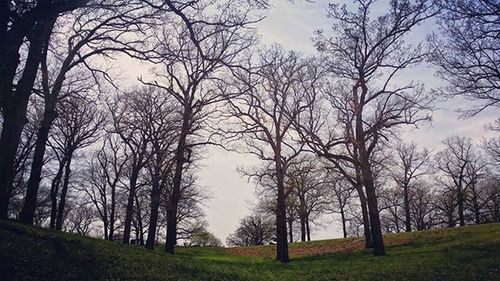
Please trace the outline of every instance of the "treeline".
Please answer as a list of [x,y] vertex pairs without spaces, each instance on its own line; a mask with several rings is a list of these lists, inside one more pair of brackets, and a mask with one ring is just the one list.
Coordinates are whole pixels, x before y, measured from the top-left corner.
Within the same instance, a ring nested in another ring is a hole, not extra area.
[[[263,165],[242,171],[258,185],[260,202],[257,214],[242,220],[242,226],[227,241],[235,245],[259,244],[276,240],[278,260],[288,262],[288,244],[299,227],[301,240],[309,239],[318,218],[329,213],[339,213],[345,234],[364,234],[367,248],[373,248],[375,256],[385,254],[382,232],[387,232],[498,221],[499,190],[497,170],[499,139],[484,140],[479,149],[468,138],[452,137],[444,141],[446,149],[432,156],[429,152],[397,141],[404,124],[417,126],[429,121],[436,97],[459,95],[481,103],[464,113],[471,117],[486,108],[498,107],[498,40],[497,31],[499,5],[490,1],[403,1],[390,1],[385,13],[376,13],[376,1],[357,1],[353,9],[331,3],[327,15],[332,21],[332,32],[318,31],[313,39],[319,54],[307,57],[279,46],[261,47],[254,29],[268,5],[266,1],[231,0],[211,1],[37,1],[8,1],[0,8],[0,50],[2,133],[0,139],[0,217],[10,217],[24,223],[141,244],[150,249],[164,240],[166,252],[174,254],[176,241],[191,238],[201,244],[220,244],[208,233],[201,206],[210,196],[196,179],[197,163],[208,145],[222,146],[256,156]],[[401,78],[419,64],[429,62],[435,64],[448,87],[426,91],[423,85]],[[139,78],[135,86],[124,86],[112,62],[124,56],[151,66],[150,76]],[[430,35],[426,47],[405,42],[420,23],[437,19],[440,24],[439,35]]]

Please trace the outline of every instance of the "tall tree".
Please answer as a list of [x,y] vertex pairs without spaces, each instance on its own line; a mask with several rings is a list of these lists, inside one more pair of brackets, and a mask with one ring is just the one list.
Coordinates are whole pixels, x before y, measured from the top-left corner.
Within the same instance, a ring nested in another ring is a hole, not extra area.
[[[371,18],[371,13],[376,1],[368,0],[357,1],[357,10],[351,11],[345,6],[329,4],[328,16],[334,20],[333,28],[334,36],[330,37],[320,30],[316,38],[316,46],[323,56],[335,82],[326,92],[326,97],[334,111],[340,124],[334,124],[326,118],[317,115],[326,115],[318,101],[302,120],[301,131],[306,140],[317,153],[334,162],[343,161],[359,167],[360,174],[366,193],[375,255],[384,255],[385,251],[379,217],[376,190],[374,182],[372,155],[379,144],[389,138],[392,132],[402,124],[413,124],[430,119],[425,113],[429,106],[428,99],[421,86],[413,83],[398,85],[395,80],[402,70],[421,62],[425,57],[419,45],[415,49],[404,43],[404,38],[409,35],[414,27],[435,14],[430,1],[391,1],[385,14]],[[355,157],[337,153],[339,145],[352,146]],[[316,96],[309,99],[317,100]]]
[[[3,119],[2,132],[0,136],[0,217],[6,217],[9,203],[7,192],[13,182],[15,157],[19,145],[23,128],[26,122],[26,116],[28,103],[37,74],[42,55],[42,50],[49,42],[54,24],[59,16],[64,13],[87,5],[90,0],[61,1],[51,1],[41,0],[28,2],[22,1],[2,1],[0,16],[0,70],[2,74],[0,78],[0,106]],[[24,49],[26,53],[26,59],[22,61],[21,54]],[[29,47],[24,48],[25,41],[29,42]],[[21,68],[21,74],[16,72]]]
[[237,74],[234,85],[238,88],[234,91],[241,93],[236,97],[228,99],[231,115],[236,118],[234,131],[243,138],[248,148],[247,152],[254,155],[271,166],[273,178],[276,182],[276,215],[277,259],[284,263],[289,262],[287,238],[285,184],[287,169],[292,160],[299,155],[301,148],[292,138],[292,122],[308,105],[303,98],[304,93],[312,90],[318,85],[318,69],[312,60],[301,58],[297,53],[285,51],[279,47],[275,46],[270,49],[258,51],[256,60],[258,64],[255,68],[249,67],[250,71],[242,71]]

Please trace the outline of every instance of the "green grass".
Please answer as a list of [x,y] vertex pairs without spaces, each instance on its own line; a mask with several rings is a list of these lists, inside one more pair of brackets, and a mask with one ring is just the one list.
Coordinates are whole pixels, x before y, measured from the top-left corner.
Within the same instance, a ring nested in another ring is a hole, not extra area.
[[[388,235],[384,238],[390,244],[387,248],[387,255],[383,257],[374,257],[369,250],[357,249],[360,239],[341,239],[294,243],[290,245],[292,260],[290,264],[280,264],[272,258],[273,246],[265,246],[232,250],[220,248],[179,247],[175,256],[165,255],[160,247],[151,253],[138,246],[128,245],[33,227],[24,226],[8,221],[0,221],[0,280],[187,280],[342,280],[500,280],[500,224],[494,224]],[[341,249],[341,253],[324,253]],[[249,253],[255,256],[243,256]]]

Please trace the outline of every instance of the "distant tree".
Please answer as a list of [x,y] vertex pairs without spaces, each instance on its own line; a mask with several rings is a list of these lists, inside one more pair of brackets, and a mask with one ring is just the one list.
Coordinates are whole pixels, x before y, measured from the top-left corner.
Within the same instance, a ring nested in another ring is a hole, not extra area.
[[87,160],[87,167],[84,174],[83,182],[79,190],[86,194],[87,198],[93,204],[99,219],[103,222],[104,238],[108,240],[113,240],[118,226],[117,221],[119,221],[119,204],[122,200],[122,195],[119,189],[122,180],[124,176],[124,170],[128,160],[126,154],[122,152],[123,147],[119,142],[119,140],[111,135],[106,135],[102,147],[91,154],[91,158]]
[[500,74],[498,70],[500,66],[500,38],[497,33],[500,28],[499,14],[500,4],[495,0],[451,0],[447,1],[436,1],[441,12],[438,17],[440,29],[438,33],[432,35],[429,40],[431,48],[431,62],[439,67],[438,75],[448,83],[447,87],[442,90],[442,94],[449,97],[461,96],[479,103],[474,106],[465,110],[464,115],[469,116],[476,114],[489,107],[498,108],[500,104]]
[[440,181],[444,186],[455,194],[456,202],[458,208],[459,226],[464,226],[466,221],[465,212],[465,206],[467,198],[466,194],[469,189],[478,182],[482,175],[485,165],[479,158],[471,139],[457,136],[452,136],[443,141],[445,149],[437,153],[435,157],[437,168],[442,172],[445,177]]
[[407,232],[412,231],[411,222],[410,196],[414,181],[418,180],[422,176],[428,173],[430,165],[430,158],[428,150],[418,151],[415,143],[407,144],[400,142],[396,147],[396,155],[394,158],[394,164],[389,168],[392,169],[391,176],[398,186],[398,187],[402,189],[403,201],[403,207],[405,215],[405,227]]
[[218,247],[222,246],[222,242],[213,234],[206,230],[202,230],[194,233],[190,238],[190,243],[188,243],[192,246],[211,247]]
[[245,217],[241,219],[240,224],[234,233],[229,235],[226,241],[229,246],[250,246],[263,245],[268,243],[274,240],[276,234],[274,221],[261,215],[256,214]]
[[343,233],[343,237],[347,239],[348,233],[347,224],[349,219],[348,218],[348,208],[349,202],[352,198],[355,191],[355,187],[342,176],[337,174],[335,177],[333,173],[328,173],[327,184],[330,191],[329,193],[331,197],[332,205],[331,210],[335,213],[340,214],[342,226]]

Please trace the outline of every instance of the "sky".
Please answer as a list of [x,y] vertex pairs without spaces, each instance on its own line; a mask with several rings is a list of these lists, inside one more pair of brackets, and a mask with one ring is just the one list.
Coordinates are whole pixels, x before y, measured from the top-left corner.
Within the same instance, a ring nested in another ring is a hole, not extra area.
[[[249,182],[238,173],[237,168],[258,165],[258,161],[247,155],[224,151],[214,147],[209,147],[202,162],[198,175],[200,184],[208,189],[212,197],[204,207],[209,225],[208,229],[224,242],[227,236],[236,229],[241,218],[252,213],[252,204],[256,203],[255,192],[255,185]],[[299,51],[307,55],[315,54],[315,49],[311,40],[316,29],[321,28],[327,30],[329,25],[329,20],[326,16],[326,8],[329,1],[318,0],[314,2],[300,1],[275,0],[272,7],[266,12],[266,18],[257,25],[257,30],[261,37],[261,43],[268,46],[277,43],[286,49]],[[485,125],[494,121],[498,114],[492,110],[486,111],[472,118],[466,119],[459,118],[458,108],[467,103],[462,99],[455,99],[437,103],[432,122],[419,128],[406,128],[402,134],[403,142],[415,142],[421,149],[426,148],[432,151],[439,151],[442,147],[442,141],[447,137],[454,135],[467,136],[478,142],[493,133],[485,129]],[[405,76],[400,78],[406,80],[417,80],[425,83],[428,89],[439,86],[443,84],[435,77],[435,70],[428,65],[424,65],[405,72]],[[325,218],[321,226],[316,228],[312,233],[312,239],[323,239],[341,237],[341,226],[338,218],[331,216]],[[434,22],[429,22],[416,28],[412,34],[411,39],[416,42],[424,40],[427,31],[436,29]],[[138,77],[140,67],[129,70],[128,76]],[[350,5],[351,0],[338,1]],[[375,7],[379,11],[383,11],[383,7]]]

